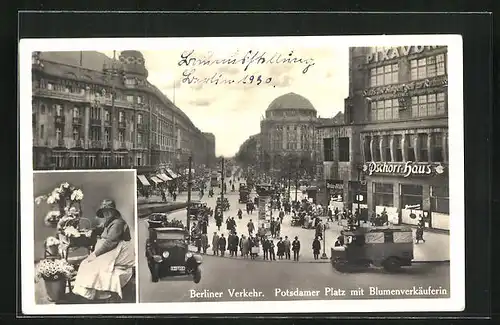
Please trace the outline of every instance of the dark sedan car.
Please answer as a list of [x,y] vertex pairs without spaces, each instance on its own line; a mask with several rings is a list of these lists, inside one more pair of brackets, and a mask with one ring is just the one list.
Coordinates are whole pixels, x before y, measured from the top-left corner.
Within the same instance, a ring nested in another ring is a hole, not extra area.
[[188,275],[192,275],[194,283],[199,283],[201,279],[201,267],[202,259],[200,255],[193,253],[188,250],[188,234],[186,230],[182,228],[170,228],[149,228],[149,237],[146,241],[146,256],[149,269],[150,269],[152,282],[157,282],[161,279],[169,276]]

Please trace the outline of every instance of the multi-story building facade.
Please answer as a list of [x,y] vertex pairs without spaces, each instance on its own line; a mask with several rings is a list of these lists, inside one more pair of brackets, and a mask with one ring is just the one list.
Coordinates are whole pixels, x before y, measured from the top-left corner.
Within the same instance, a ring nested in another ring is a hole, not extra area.
[[32,73],[33,97],[32,101],[33,123],[33,169],[130,168],[140,166],[153,166],[164,164],[174,167],[176,163],[185,162],[191,154],[194,164],[204,164],[215,159],[215,138],[213,134],[204,134],[194,125],[187,115],[183,112],[158,89],[147,80],[148,74],[143,55],[137,51],[124,51],[120,53],[118,61],[98,52],[86,51],[82,52],[33,52]]
[[316,157],[315,143],[316,135],[316,127],[319,122],[316,110],[308,99],[294,93],[288,93],[277,98],[271,102],[265,113],[265,118],[261,121],[260,144],[260,151],[259,155],[260,161],[264,169],[268,169],[276,171],[282,170],[290,162],[287,157],[294,157],[294,163],[302,162],[302,170],[311,175],[314,173]]
[[329,198],[339,198],[349,209],[366,208],[368,213],[379,213],[385,208],[393,223],[417,224],[419,214],[426,218],[427,226],[442,229],[449,229],[448,135],[447,48],[443,46],[403,46],[390,48],[351,48],[349,55],[349,96],[345,101],[345,125],[322,126],[318,129],[323,139],[325,189],[329,192]]

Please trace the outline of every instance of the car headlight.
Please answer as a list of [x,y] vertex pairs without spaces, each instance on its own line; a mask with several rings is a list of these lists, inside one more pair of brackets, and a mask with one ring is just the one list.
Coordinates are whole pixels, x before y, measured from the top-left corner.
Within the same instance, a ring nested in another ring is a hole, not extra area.
[[186,258],[190,258],[194,255],[190,252],[187,252],[186,254]]
[[168,258],[170,254],[168,251],[164,251],[166,252],[163,252],[162,256],[164,257],[162,258]]

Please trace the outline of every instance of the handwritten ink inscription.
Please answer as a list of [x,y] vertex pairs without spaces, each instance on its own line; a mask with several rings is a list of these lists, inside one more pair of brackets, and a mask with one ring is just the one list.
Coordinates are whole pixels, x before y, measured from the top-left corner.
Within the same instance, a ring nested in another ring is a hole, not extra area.
[[[273,76],[246,72],[251,67],[261,65],[294,65],[301,66],[301,73],[306,74],[315,63],[313,58],[303,58],[294,54],[293,50],[285,55],[276,52],[271,55],[264,51],[257,51],[249,50],[242,55],[238,51],[230,56],[218,58],[214,56],[214,52],[210,52],[206,55],[197,56],[194,49],[182,53],[178,62],[178,67],[186,67],[182,74],[182,83],[193,84],[212,84],[216,85],[225,84],[269,85],[273,85]],[[223,72],[216,72],[207,77],[200,77],[196,70],[211,66],[225,66],[242,69],[242,75],[235,78],[233,74],[229,75]]]

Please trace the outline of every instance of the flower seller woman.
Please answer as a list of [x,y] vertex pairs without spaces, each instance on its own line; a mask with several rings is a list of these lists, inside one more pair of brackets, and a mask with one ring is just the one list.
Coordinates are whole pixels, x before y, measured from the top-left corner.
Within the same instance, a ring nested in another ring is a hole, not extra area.
[[122,293],[122,289],[131,279],[133,275],[133,269],[135,265],[135,255],[129,227],[117,209],[114,200],[103,200],[100,208],[96,213],[97,217],[103,221],[98,228],[102,232],[95,246],[95,250],[82,262],[78,270],[74,284],[73,293],[89,300],[106,300],[111,301],[123,298]]

